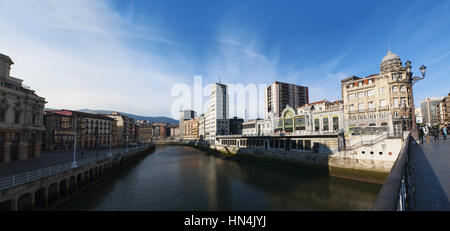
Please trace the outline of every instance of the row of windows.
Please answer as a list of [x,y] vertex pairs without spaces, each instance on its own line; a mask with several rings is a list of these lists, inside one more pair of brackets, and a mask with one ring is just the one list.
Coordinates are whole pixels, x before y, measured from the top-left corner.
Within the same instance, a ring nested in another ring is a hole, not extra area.
[[[348,94],[348,99],[351,100],[355,99],[355,97],[360,98],[362,98],[366,96],[370,97],[375,95],[375,90],[371,89],[373,90],[363,91],[355,93]],[[392,91],[393,93],[400,92],[409,92],[409,88],[405,88],[407,87],[403,85],[399,86],[394,86],[392,87]],[[384,87],[380,87],[382,88],[379,88],[379,93],[380,95],[384,94]]]
[[373,79],[367,79],[369,80],[364,80],[357,82],[352,83],[348,85],[347,84],[347,88],[351,88],[359,86],[368,85],[372,84],[374,81]]
[[[17,123],[21,123],[21,118],[22,112],[18,110],[17,110],[15,111],[14,112],[14,123],[19,124]],[[0,122],[5,122],[6,117],[7,109],[0,108]],[[38,114],[36,113],[32,113],[32,124],[36,126],[38,126]]]
[[355,115],[349,116],[349,119],[352,120],[359,120],[372,119],[376,119],[378,115],[379,120],[380,119],[387,119],[388,117],[388,113],[386,112],[380,112],[379,114],[373,113],[359,115]]
[[[313,144],[311,140],[269,140],[268,144],[268,148],[273,149],[297,150],[312,150],[317,153],[319,152],[319,148],[320,144],[321,143],[315,142]],[[249,147],[265,147],[264,142],[264,140],[240,140],[240,146]],[[231,145],[236,146],[237,144],[237,140],[221,140],[221,144],[224,145]]]
[[[375,109],[375,105],[373,101],[371,101],[367,103],[367,109]],[[366,108],[366,103],[358,103],[358,110],[365,110]],[[385,107],[387,106],[386,101],[385,99],[381,99],[380,102],[380,107]],[[349,111],[355,111],[355,106],[354,104],[350,104],[349,107]],[[394,100],[394,107],[395,105],[395,98]],[[398,105],[398,100],[397,103]]]

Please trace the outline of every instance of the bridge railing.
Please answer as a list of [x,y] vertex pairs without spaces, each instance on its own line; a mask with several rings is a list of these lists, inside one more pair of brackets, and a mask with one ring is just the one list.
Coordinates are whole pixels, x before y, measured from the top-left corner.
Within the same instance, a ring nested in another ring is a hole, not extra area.
[[409,158],[409,151],[411,140],[411,132],[405,140],[404,146],[402,148],[392,168],[390,173],[384,183],[377,197],[372,210],[379,211],[400,211],[411,210],[413,207],[414,194],[413,183],[413,165]]
[[[68,170],[72,168],[72,161],[59,164],[55,165],[45,168],[35,170],[17,174],[0,178],[0,190],[9,188],[37,180],[63,172]],[[77,160],[77,165],[78,167],[86,165],[109,158],[108,156],[109,150],[101,152],[98,156],[89,157]],[[119,155],[127,155],[138,150],[145,149],[149,145],[143,145],[137,149],[135,148],[129,149],[127,154],[124,150],[112,150],[112,159]]]

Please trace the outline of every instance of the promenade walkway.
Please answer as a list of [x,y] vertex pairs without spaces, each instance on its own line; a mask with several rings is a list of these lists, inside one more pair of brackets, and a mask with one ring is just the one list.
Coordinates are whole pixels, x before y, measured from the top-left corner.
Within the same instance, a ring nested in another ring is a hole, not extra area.
[[416,210],[428,211],[443,210],[450,211],[450,205],[449,201],[450,195],[450,140],[443,141],[441,136],[441,140],[436,142],[434,141],[423,144],[417,144],[416,142],[412,142],[410,155],[412,160],[414,161],[415,185],[415,192]]
[[[40,157],[35,159],[22,160],[9,162],[5,163],[0,163],[0,177],[12,175],[29,171],[36,170],[49,167],[55,165],[59,164],[73,161],[73,150],[66,150],[68,151],[46,152],[41,153]],[[76,157],[76,161],[83,159],[96,156],[96,150],[81,150],[77,150]],[[109,153],[109,149],[100,149],[98,155],[100,157]],[[125,151],[127,148],[122,148],[118,149],[113,149],[112,152],[121,151]],[[129,147],[129,150],[131,150],[136,147]],[[80,154],[83,151],[83,155]]]

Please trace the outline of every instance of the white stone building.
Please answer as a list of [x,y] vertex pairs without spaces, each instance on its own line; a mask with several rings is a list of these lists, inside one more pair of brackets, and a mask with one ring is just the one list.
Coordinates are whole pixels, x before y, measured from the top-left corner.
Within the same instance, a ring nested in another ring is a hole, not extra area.
[[43,110],[46,102],[44,98],[37,95],[34,90],[22,84],[23,80],[10,76],[11,65],[15,63],[7,56],[0,53],[0,144],[0,162],[6,162],[40,157],[42,134],[45,129],[43,123]]
[[228,89],[226,84],[216,83],[211,86],[210,101],[210,107],[207,113],[207,124],[206,129],[210,136],[206,135],[208,141],[212,144],[216,144],[216,135],[220,134],[221,135],[227,135],[227,130],[229,127],[224,120],[228,119],[229,115],[229,102]]

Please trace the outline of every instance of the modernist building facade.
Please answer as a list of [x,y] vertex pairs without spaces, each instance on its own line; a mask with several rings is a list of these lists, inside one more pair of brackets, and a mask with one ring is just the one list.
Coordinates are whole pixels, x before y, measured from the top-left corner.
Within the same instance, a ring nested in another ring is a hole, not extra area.
[[422,115],[423,117],[423,122],[431,126],[440,124],[440,104],[443,99],[442,97],[428,97],[423,100],[421,104]]
[[209,135],[206,136],[207,140],[212,144],[216,143],[216,135],[228,134],[229,125],[227,120],[226,120],[229,116],[229,102],[228,89],[227,85],[220,83],[216,83],[211,86],[210,101],[210,106],[207,113],[205,129],[208,130],[205,132]]
[[304,105],[309,103],[309,98],[308,87],[276,81],[265,89],[265,115],[267,120],[269,113],[273,113],[273,115],[278,117],[281,116],[281,111],[289,105],[294,108]]
[[380,73],[360,78],[362,77],[351,76],[341,81],[342,97],[344,104],[346,127],[351,131],[366,127],[371,127],[382,130],[397,133],[401,131],[410,129],[412,124],[412,110],[413,106],[412,97],[412,84],[409,73],[407,71],[407,67],[402,65],[402,62],[398,55],[388,51],[387,55],[382,59],[380,67]]
[[338,101],[330,102],[325,100],[316,102],[298,107],[297,110],[288,106],[281,113],[282,116],[274,119],[274,134],[285,134],[298,135],[309,134],[313,135],[330,134],[336,134],[344,130],[344,116],[343,101]]
[[196,117],[195,111],[191,110],[182,110],[181,112],[180,110],[179,127],[180,133],[183,137],[184,131],[184,121],[186,121]]
[[46,102],[45,99],[37,95],[34,90],[22,84],[23,80],[10,76],[11,65],[15,63],[7,56],[0,53],[0,144],[0,162],[5,162],[35,158],[40,156],[42,134],[44,130],[43,121],[43,110]]

